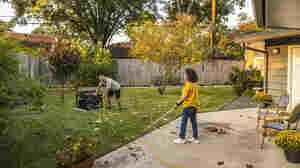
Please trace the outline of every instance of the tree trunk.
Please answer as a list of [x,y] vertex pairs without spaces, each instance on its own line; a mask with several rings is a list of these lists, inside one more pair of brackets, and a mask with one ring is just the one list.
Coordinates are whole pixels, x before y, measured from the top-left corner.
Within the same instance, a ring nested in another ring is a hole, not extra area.
[[176,12],[181,13],[182,12],[181,7],[181,1],[180,0],[176,0],[177,2],[177,9],[178,11]]

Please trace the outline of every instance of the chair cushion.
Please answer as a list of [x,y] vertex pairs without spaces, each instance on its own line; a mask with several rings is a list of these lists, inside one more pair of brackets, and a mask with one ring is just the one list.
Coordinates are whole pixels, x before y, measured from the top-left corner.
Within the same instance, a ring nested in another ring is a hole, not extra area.
[[282,97],[280,101],[279,107],[281,108],[285,108],[287,106],[288,102],[288,96],[282,96]]
[[285,124],[284,124],[277,122],[271,122],[273,123],[269,123],[263,126],[263,128],[269,128],[279,130],[284,130],[285,128]]
[[260,115],[265,115],[272,116],[279,115],[275,112],[267,112],[261,111],[257,113]]

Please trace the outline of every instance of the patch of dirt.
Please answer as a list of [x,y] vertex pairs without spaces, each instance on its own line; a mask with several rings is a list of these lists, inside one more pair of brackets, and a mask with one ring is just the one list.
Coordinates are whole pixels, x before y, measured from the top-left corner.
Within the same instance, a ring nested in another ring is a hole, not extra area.
[[[72,166],[72,168],[92,168],[94,164],[95,159],[90,159],[83,161],[78,164]],[[56,167],[59,168],[61,167]]]
[[257,107],[257,103],[250,97],[244,96],[242,96],[240,97],[235,100],[230,104],[225,105],[221,110],[233,110],[238,109],[249,108],[253,108]]

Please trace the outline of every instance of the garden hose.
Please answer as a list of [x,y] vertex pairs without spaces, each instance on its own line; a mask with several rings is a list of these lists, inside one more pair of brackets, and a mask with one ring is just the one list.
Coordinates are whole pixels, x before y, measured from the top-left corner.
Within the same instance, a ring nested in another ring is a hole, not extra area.
[[175,111],[175,108],[172,108],[172,109],[168,111],[162,116],[155,121],[151,123],[148,127],[145,128],[145,132],[146,131],[154,126],[156,125],[154,124],[156,124],[163,119],[165,118],[163,117],[165,117],[170,113]]
[[[164,160],[157,154],[153,152],[153,147],[150,143],[142,142],[141,143],[145,146],[147,146],[149,151],[154,159],[158,160],[161,164],[171,168],[189,168],[191,167],[187,167],[187,166],[176,163],[171,162]],[[176,108],[172,108],[172,109],[168,111],[162,116],[155,121],[150,124],[145,130],[151,129],[156,124],[169,114],[172,112],[173,112],[177,109]]]

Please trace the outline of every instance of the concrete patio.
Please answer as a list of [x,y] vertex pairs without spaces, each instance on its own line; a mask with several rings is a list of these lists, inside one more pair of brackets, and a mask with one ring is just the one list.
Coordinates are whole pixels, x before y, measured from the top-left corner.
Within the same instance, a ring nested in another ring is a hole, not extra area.
[[[94,168],[300,168],[300,164],[291,164],[286,162],[284,155],[281,150],[268,140],[263,151],[259,147],[261,135],[261,130],[256,130],[256,109],[242,109],[240,110],[234,110],[217,112],[203,113],[198,115],[198,120],[200,140],[201,144],[173,144],[172,140],[177,137],[179,129],[180,119],[176,120],[129,144],[95,161]],[[228,133],[221,135],[208,131],[206,128],[211,126],[224,129]],[[188,129],[188,135],[192,135],[190,126]]]

